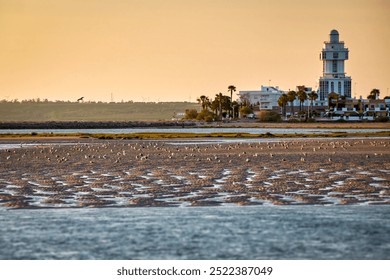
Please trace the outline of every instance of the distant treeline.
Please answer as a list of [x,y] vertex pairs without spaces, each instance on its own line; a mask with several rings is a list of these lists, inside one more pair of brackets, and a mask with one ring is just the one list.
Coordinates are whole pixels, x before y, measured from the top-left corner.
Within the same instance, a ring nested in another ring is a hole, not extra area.
[[42,122],[27,122],[0,122],[0,129],[112,129],[139,128],[146,128],[151,127],[155,128],[176,127],[188,127],[195,126],[196,123],[189,121],[184,121],[180,122],[176,121],[134,121],[130,121],[126,122],[122,121],[102,122],[102,121],[97,122],[83,121],[62,121],[58,122],[54,121]]
[[95,102],[46,101],[36,100],[8,101],[4,100],[0,102],[0,122],[12,122],[35,121],[43,122],[52,121],[141,121],[176,120],[181,118],[186,110],[191,109],[199,109],[200,105],[195,103],[183,102],[124,102],[117,103]]
[[[63,104],[65,103],[70,104],[68,103],[85,104],[125,104],[123,103],[131,104],[135,103],[150,104],[160,104],[173,103],[177,103],[175,102],[151,102],[153,101],[147,102],[135,102],[131,100],[127,101],[114,102],[96,101],[86,101],[82,100],[78,101],[72,101],[66,100],[68,101],[61,100],[57,100],[53,101],[46,99],[42,99],[39,98],[35,99],[22,99],[24,100],[14,99],[10,100],[4,99],[0,100],[0,103],[59,103]],[[184,101],[185,102],[177,102],[180,103],[192,103],[188,102]]]

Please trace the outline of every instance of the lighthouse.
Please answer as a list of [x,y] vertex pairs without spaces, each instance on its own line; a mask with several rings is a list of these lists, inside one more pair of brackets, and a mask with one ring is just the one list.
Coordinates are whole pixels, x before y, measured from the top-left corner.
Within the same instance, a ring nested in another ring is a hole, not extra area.
[[319,81],[319,99],[322,104],[327,104],[328,100],[328,95],[333,92],[340,96],[344,96],[347,98],[351,98],[351,77],[346,76],[345,69],[345,60],[348,60],[349,52],[348,48],[345,49],[344,42],[339,40],[339,34],[337,30],[331,30],[329,37],[329,41],[324,41],[324,46],[320,55],[320,59],[323,63],[323,72],[322,76]]

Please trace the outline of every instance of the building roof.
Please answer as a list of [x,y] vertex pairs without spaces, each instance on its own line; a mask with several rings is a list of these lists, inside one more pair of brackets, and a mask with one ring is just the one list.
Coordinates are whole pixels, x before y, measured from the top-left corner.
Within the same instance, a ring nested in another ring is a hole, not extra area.
[[331,29],[330,35],[339,35],[339,32],[337,30],[333,29],[332,31]]
[[331,29],[330,36],[330,43],[339,43],[339,32],[337,30],[333,29],[332,31]]

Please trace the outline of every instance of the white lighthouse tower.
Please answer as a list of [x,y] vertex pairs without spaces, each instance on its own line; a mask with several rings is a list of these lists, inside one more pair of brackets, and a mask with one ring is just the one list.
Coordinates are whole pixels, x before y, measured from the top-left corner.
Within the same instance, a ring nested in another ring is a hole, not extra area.
[[319,98],[321,103],[327,104],[328,100],[328,95],[333,92],[341,96],[345,96],[347,98],[351,98],[351,77],[345,75],[345,71],[344,62],[348,59],[349,49],[344,47],[344,42],[339,40],[339,34],[337,30],[332,30],[330,33],[330,40],[324,42],[324,47],[320,55],[320,58],[323,62],[323,74],[320,78],[319,85],[320,85],[319,92]]

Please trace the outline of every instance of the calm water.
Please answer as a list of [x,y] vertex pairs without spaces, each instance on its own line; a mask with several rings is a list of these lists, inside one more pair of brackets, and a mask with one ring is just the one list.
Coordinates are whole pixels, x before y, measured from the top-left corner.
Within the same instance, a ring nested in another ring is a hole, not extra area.
[[0,209],[0,259],[390,259],[390,206],[258,206],[252,207],[157,208],[77,209],[10,210]]
[[101,134],[99,133],[112,134],[137,133],[148,133],[152,132],[161,133],[185,133],[183,132],[192,133],[229,133],[227,132],[236,133],[264,134],[268,132],[275,134],[297,134],[301,133],[312,134],[318,134],[338,132],[348,132],[352,133],[363,132],[371,132],[390,131],[390,129],[337,129],[295,128],[130,128],[126,129],[15,129],[17,130],[0,129],[0,134],[22,134],[24,133],[29,134],[33,132],[40,133],[82,133]]

